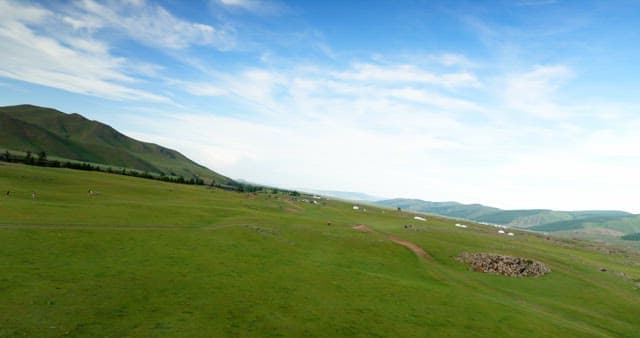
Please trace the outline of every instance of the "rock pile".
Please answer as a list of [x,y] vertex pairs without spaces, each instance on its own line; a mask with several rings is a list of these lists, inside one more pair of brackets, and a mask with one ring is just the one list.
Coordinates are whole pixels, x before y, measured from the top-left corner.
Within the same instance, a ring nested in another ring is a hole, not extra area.
[[514,277],[531,277],[540,276],[552,271],[542,263],[525,258],[483,253],[462,253],[458,258],[459,261],[469,264],[471,269],[478,272],[493,273]]

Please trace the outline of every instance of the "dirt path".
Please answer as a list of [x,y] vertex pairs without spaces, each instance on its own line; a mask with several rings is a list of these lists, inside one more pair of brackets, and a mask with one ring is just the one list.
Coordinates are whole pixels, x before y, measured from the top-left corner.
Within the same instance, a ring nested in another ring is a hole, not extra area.
[[415,253],[419,258],[429,258],[428,254],[420,247],[417,245],[411,242],[392,236],[387,237],[392,241],[409,249]]
[[[425,259],[430,258],[428,254],[422,248],[415,244],[409,241],[405,240],[392,236],[386,237],[393,242],[397,244],[401,245],[409,249],[420,258]],[[361,232],[371,233],[375,231],[363,224],[358,224],[360,225],[353,226],[352,229]]]
[[364,232],[372,232],[372,230],[367,226],[363,224],[358,225],[354,226],[351,228],[357,231]]

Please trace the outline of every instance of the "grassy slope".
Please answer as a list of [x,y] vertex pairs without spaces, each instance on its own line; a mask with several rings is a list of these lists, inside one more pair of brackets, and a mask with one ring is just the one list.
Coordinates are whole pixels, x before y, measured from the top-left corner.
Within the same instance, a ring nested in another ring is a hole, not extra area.
[[392,206],[399,206],[405,209],[413,210],[451,217],[464,218],[479,221],[505,225],[513,227],[525,228],[529,230],[546,232],[567,231],[586,228],[601,228],[614,230],[624,233],[631,233],[640,230],[640,216],[621,211],[594,210],[590,211],[559,211],[539,209],[517,210],[503,210],[476,204],[467,205],[454,202],[429,202],[420,200],[402,199],[375,202],[381,205]]
[[376,204],[392,207],[400,207],[404,209],[430,213],[451,217],[473,219],[491,214],[500,211],[500,209],[485,206],[478,204],[467,205],[454,202],[432,202],[415,199],[408,199],[398,198],[389,200],[377,201]]
[[[289,201],[285,196],[266,194],[248,195],[100,173],[0,164],[0,189],[12,189],[11,196],[0,195],[0,300],[0,336],[127,336],[403,336],[493,337],[498,336],[635,336],[640,330],[640,292],[631,280],[618,276],[618,272],[640,279],[640,258],[633,252],[606,255],[583,247],[579,242],[553,241],[520,232],[513,238],[497,236],[493,228],[470,224],[468,229],[455,228],[454,221],[432,217],[416,225],[423,231],[405,231],[402,225],[412,222],[412,214],[370,207],[366,213],[353,211],[350,204],[330,200],[325,206]],[[544,261],[554,272],[541,278],[519,279],[471,272],[452,258],[463,251],[493,252],[523,256]],[[408,250],[389,241],[382,233],[392,234],[422,246],[433,259],[421,262]],[[352,224],[366,223],[379,233],[361,233],[351,230]],[[87,196],[87,189],[99,190],[99,195]],[[31,200],[30,191],[38,191],[37,201]]]
[[534,226],[529,228],[529,230],[554,232],[567,231],[579,229],[590,229],[597,228],[614,230],[617,232],[624,234],[628,234],[640,231],[640,216],[633,216],[629,217],[593,217],[581,219],[557,222]]
[[45,150],[48,154],[70,159],[137,169],[143,171],[173,173],[189,178],[195,175],[222,183],[230,180],[192,161],[177,151],[162,147],[155,144],[137,141],[124,135],[107,125],[94,121],[88,120],[77,114],[65,114],[53,109],[28,105],[16,106],[0,107],[0,121],[4,127],[0,131],[0,146],[15,150],[30,150],[35,153]]

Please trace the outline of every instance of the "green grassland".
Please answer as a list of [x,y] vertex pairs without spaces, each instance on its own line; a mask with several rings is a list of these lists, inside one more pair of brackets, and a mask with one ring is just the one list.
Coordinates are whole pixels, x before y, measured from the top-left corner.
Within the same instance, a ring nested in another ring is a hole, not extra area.
[[551,233],[555,237],[597,241],[628,247],[640,248],[640,243],[626,243],[622,236],[640,232],[640,215],[636,215],[622,211],[608,210],[560,211],[540,209],[518,210],[504,210],[476,204],[462,204],[455,202],[431,202],[414,199],[392,199],[390,200],[376,201],[375,204],[384,206],[395,207],[449,217],[466,219],[493,224],[499,224],[514,228],[543,233]]
[[[114,336],[349,337],[458,337],[553,336],[634,337],[640,332],[640,256],[635,251],[609,250],[609,254],[586,242],[550,239],[521,231],[513,237],[499,236],[494,228],[470,223],[468,229],[455,228],[456,221],[429,216],[426,222],[412,220],[414,214],[367,206],[367,211],[354,211],[348,203],[332,200],[310,205],[288,195],[267,193],[248,194],[99,173],[0,163],[0,336]],[[538,278],[514,278],[473,272],[454,258],[462,252],[492,252],[526,257],[544,262],[554,272]],[[421,246],[430,257],[421,260],[409,250],[387,239],[390,234]],[[369,233],[353,231],[355,224],[366,224],[376,231]],[[403,229],[405,224],[414,224],[414,230]]]

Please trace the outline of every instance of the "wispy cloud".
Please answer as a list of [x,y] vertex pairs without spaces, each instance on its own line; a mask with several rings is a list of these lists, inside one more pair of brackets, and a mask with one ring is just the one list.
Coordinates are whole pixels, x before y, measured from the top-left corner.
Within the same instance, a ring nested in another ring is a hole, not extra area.
[[476,65],[465,56],[460,54],[454,53],[440,53],[442,54],[429,55],[427,58],[435,61],[443,65],[448,66],[458,66],[468,68]]
[[209,96],[216,97],[226,95],[227,91],[217,86],[207,83],[183,82],[179,85],[189,93],[196,96]]
[[390,65],[378,65],[366,63],[360,63],[354,65],[352,70],[347,71],[335,74],[336,79],[349,80],[368,82],[370,81],[374,82],[409,83],[422,83],[448,87],[476,87],[480,86],[480,82],[473,74],[466,72],[436,74],[424,70],[410,64]]
[[537,66],[525,72],[511,75],[507,77],[504,98],[510,108],[542,118],[551,119],[561,119],[570,116],[572,112],[567,110],[565,106],[559,105],[555,100],[554,95],[558,88],[572,76],[573,72],[568,67],[561,65],[550,65],[546,66]]
[[288,6],[281,2],[264,0],[211,0],[214,5],[222,6],[222,7],[233,10],[239,10],[260,15],[281,15],[289,10]]
[[57,37],[44,35],[30,27],[46,25],[64,30],[68,24],[54,13],[44,8],[10,1],[0,2],[0,45],[3,51],[0,55],[0,76],[61,89],[76,93],[91,95],[114,99],[145,100],[167,102],[167,98],[132,86],[138,80],[125,72],[127,62],[125,58],[112,56],[105,44],[88,37],[70,36],[58,33]]
[[[251,110],[257,113],[303,115],[307,116],[346,115],[381,115],[393,113],[406,113],[444,111],[459,113],[470,111],[482,112],[482,107],[475,103],[464,98],[456,97],[460,92],[475,91],[482,87],[480,82],[472,72],[449,72],[441,73],[413,65],[403,64],[386,64],[356,63],[345,68],[297,65],[278,68],[250,68],[224,74],[215,72],[210,75],[214,77],[210,85],[201,81],[191,83],[185,86],[191,94],[200,95],[208,92],[216,96],[224,95],[240,104],[251,106]],[[449,93],[450,89],[455,89],[456,94]]]
[[159,5],[148,3],[144,0],[135,1],[113,0],[106,3],[89,0],[82,0],[76,4],[78,11],[74,17],[64,17],[69,22],[76,28],[97,29],[114,29],[124,32],[127,36],[147,45],[165,48],[179,49],[188,47],[192,45],[211,46],[223,50],[232,49],[235,43],[233,29],[227,26],[215,27],[210,25],[193,22],[178,18]]

